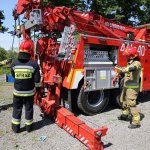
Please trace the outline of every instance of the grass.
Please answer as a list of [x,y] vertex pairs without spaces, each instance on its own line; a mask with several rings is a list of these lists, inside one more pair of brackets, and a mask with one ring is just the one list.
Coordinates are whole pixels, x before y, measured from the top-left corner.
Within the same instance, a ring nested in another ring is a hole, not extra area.
[[3,74],[9,74],[7,75],[11,74],[11,66],[9,65],[5,65],[7,66],[0,67],[0,75]]

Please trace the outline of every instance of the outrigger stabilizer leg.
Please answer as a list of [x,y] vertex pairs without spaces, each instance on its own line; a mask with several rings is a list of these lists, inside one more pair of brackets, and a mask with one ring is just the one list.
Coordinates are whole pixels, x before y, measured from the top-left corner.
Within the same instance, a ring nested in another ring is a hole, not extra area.
[[63,129],[67,132],[72,136],[76,138],[91,150],[103,150],[103,144],[101,140],[101,137],[106,135],[107,129],[108,131],[107,127],[103,127],[96,129],[94,129],[90,127],[84,122],[78,118],[72,113],[61,105],[57,105],[56,100],[50,100],[47,98],[42,98],[41,102],[39,104],[38,100],[36,103],[40,106],[43,113],[49,115],[51,119],[55,121],[55,122],[59,127]]

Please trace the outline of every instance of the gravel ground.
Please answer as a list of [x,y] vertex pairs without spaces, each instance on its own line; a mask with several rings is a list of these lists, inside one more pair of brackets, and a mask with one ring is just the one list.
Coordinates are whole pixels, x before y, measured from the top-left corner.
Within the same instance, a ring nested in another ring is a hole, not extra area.
[[[34,126],[35,130],[33,132],[29,133],[26,132],[24,126],[24,110],[23,113],[21,127],[22,132],[18,134],[14,134],[11,130],[11,126],[12,104],[12,88],[13,90],[12,84],[8,83],[0,83],[0,150],[27,150],[31,149],[36,150],[54,150],[52,149],[59,150],[84,150],[88,149],[85,146],[62,129],[61,129],[53,122],[48,118],[42,118],[40,110],[37,106],[34,106]],[[105,112],[92,116],[86,116],[79,114],[78,117],[84,121],[90,126],[94,128],[98,128],[102,126],[108,126],[108,131],[106,136],[101,139],[104,143],[104,148],[107,150],[149,150],[150,148],[150,107],[150,93],[146,93],[139,98],[139,102],[138,107],[139,111],[145,116],[141,123],[142,127],[134,130],[128,129],[129,122],[117,121],[117,117],[120,113],[120,110],[113,106],[108,106]]]

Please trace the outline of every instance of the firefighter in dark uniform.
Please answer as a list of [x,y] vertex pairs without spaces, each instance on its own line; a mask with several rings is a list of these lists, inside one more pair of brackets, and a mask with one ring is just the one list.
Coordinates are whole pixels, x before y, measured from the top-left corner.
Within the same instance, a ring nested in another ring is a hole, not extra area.
[[127,127],[131,129],[135,128],[139,128],[140,126],[140,115],[136,107],[136,101],[140,87],[139,86],[139,82],[141,71],[141,66],[140,59],[138,55],[137,51],[135,47],[129,47],[124,51],[123,55],[126,55],[127,61],[128,59],[128,64],[127,66],[123,68],[119,67],[115,67],[117,71],[119,74],[122,73],[124,74],[124,84],[120,99],[121,105],[122,103],[122,114],[117,118],[120,120],[125,120],[125,121],[129,120],[130,117],[128,116],[131,116],[131,121],[129,126]]
[[32,130],[33,116],[33,110],[34,96],[35,90],[39,89],[41,85],[40,80],[40,69],[38,65],[35,61],[31,60],[31,54],[33,54],[34,46],[33,42],[30,40],[25,40],[21,43],[18,57],[18,59],[13,62],[11,68],[11,72],[14,78],[15,78],[14,82],[13,101],[13,105],[12,124],[12,129],[15,133],[19,133],[20,129],[21,118],[23,105],[25,106],[25,119],[26,119],[25,123],[26,127],[26,131],[29,132]]

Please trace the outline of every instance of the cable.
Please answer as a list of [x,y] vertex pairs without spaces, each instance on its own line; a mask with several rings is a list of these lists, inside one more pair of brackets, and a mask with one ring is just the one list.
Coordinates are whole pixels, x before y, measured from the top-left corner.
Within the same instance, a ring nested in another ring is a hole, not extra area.
[[[18,16],[18,20],[19,30],[21,33],[20,29],[21,31],[20,26],[20,16]],[[18,36],[19,40],[18,39],[19,45],[20,47],[20,36]]]
[[88,120],[81,116],[78,117],[82,119],[82,120],[86,120],[85,121],[90,123],[94,125],[99,128],[100,126],[96,124],[91,121]]
[[16,19],[15,21],[14,30],[13,37],[12,46],[11,59],[13,59],[13,47],[14,49],[13,45],[14,47],[15,34],[16,30],[15,32],[16,28]]

